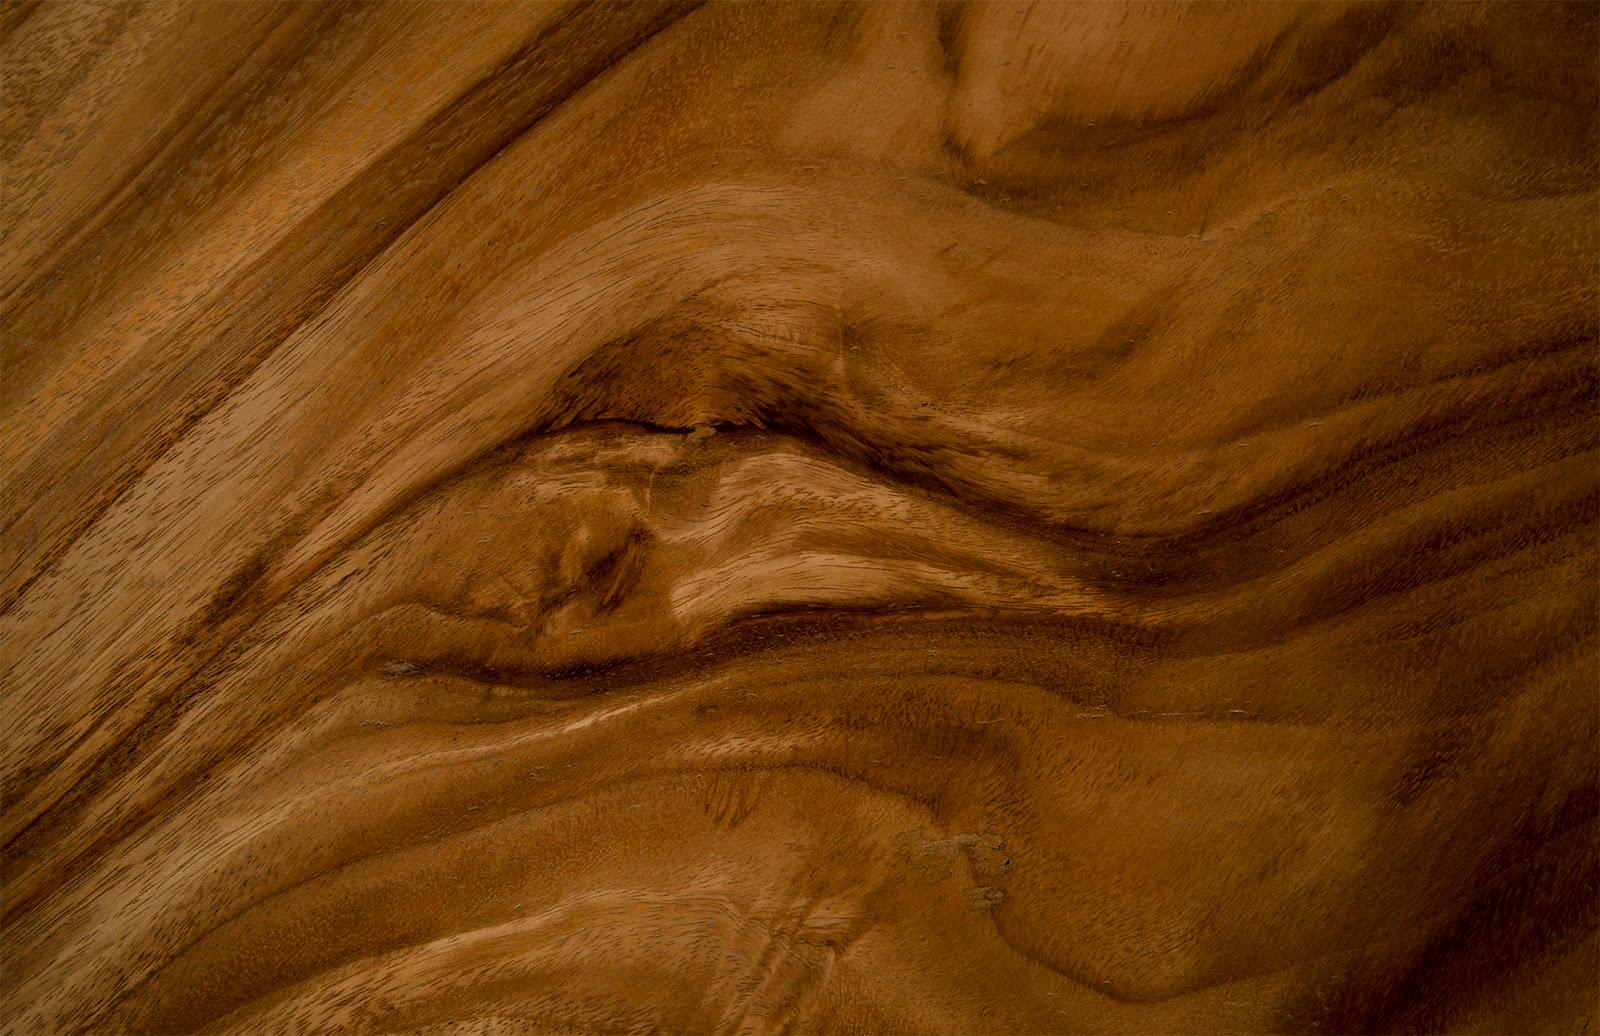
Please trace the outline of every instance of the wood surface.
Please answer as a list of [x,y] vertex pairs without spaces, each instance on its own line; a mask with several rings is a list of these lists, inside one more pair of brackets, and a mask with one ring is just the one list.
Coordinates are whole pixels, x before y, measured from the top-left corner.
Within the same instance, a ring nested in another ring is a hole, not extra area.
[[1596,1032],[1600,631],[1600,4],[336,4],[7,2],[3,9],[0,490],[3,725],[0,1023],[6,1033],[661,1032]]

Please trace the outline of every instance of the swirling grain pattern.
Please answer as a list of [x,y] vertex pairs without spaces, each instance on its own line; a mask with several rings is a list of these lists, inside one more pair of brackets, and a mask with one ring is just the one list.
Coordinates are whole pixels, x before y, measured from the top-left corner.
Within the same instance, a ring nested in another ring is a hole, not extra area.
[[1600,4],[18,3],[3,7],[0,476],[3,745],[0,1020],[6,1033],[1597,1031],[1600,852]]

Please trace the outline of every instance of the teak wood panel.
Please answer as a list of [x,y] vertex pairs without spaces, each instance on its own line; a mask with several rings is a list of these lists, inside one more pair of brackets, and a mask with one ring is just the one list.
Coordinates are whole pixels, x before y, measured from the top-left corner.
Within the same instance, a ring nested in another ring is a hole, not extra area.
[[3,718],[0,1022],[7,1033],[1429,1031],[1594,1032],[1597,1022],[1597,598],[1600,4],[338,4],[5,3],[0,246]]

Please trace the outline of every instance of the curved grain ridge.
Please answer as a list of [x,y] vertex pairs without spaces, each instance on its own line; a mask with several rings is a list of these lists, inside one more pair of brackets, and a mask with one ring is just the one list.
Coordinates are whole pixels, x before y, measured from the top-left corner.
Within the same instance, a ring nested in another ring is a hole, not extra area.
[[0,1024],[6,1032],[717,1032],[1588,1031],[1597,1001],[1600,529],[1600,20],[1590,5],[1076,5],[1072,4],[8,5],[0,19],[2,478]]

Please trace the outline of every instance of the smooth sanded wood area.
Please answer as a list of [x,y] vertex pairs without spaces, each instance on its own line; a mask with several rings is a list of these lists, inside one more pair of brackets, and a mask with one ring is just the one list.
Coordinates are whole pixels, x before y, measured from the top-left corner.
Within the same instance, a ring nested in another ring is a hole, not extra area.
[[3,717],[0,1029],[21,1036],[67,1033],[537,1033],[1596,1032],[1600,514],[1600,4],[336,4],[7,2],[2,10],[4,207],[0,239]]

